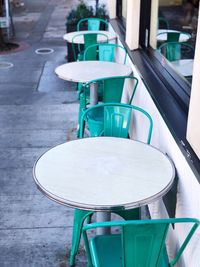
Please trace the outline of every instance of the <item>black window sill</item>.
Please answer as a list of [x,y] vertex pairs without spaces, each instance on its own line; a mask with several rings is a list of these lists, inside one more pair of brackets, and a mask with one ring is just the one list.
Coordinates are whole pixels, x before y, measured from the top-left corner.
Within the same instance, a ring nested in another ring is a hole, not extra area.
[[190,87],[187,82],[182,79],[168,66],[161,64],[162,61],[158,54],[150,48],[143,48],[132,51],[129,50],[125,42],[125,29],[118,19],[109,21],[116,32],[119,36],[120,40],[127,49],[129,55],[133,62],[136,66],[140,73],[142,78],[145,85],[160,113],[172,134],[177,144],[182,152],[188,163],[195,175],[198,181],[200,182],[200,161],[192,149],[186,138],[187,117],[188,111],[189,101],[189,97],[188,92],[190,91]]

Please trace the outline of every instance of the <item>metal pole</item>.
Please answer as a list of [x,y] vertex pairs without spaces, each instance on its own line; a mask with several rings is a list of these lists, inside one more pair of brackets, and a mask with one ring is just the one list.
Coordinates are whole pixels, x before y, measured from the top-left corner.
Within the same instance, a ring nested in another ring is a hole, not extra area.
[[9,40],[10,36],[10,19],[9,4],[9,0],[6,0],[4,1],[5,5],[5,11],[6,19],[8,23],[7,32],[7,37]]

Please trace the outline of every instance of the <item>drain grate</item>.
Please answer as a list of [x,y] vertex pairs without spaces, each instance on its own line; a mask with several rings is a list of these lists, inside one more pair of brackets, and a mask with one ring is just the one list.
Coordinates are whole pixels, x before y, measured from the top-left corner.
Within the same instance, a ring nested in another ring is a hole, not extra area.
[[54,52],[54,50],[50,48],[40,48],[34,51],[36,52],[34,53],[39,54],[50,54]]
[[8,69],[13,67],[15,65],[13,63],[9,62],[0,62],[0,69]]

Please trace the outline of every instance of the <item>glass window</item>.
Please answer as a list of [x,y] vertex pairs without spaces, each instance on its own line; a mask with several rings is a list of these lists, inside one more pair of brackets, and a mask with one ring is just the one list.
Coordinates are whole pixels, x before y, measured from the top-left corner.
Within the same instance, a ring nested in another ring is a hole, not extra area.
[[194,54],[195,45],[196,41],[197,25],[198,20],[199,0],[159,0],[158,12],[156,40],[157,44],[157,49],[162,55],[166,61],[168,65],[174,69],[181,77],[185,79],[191,84],[192,78],[192,74]]
[[122,16],[124,20],[126,20],[127,14],[127,0],[122,0]]
[[124,25],[125,26],[127,14],[127,0],[117,0],[117,13],[118,19],[119,17],[122,21]]

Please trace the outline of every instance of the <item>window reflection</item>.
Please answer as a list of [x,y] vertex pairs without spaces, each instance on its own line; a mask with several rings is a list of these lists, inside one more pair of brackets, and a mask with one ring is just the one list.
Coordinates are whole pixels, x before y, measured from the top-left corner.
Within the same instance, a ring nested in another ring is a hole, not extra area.
[[127,0],[123,0],[122,3],[122,15],[123,19],[125,19],[126,21],[127,13]]
[[126,27],[127,10],[127,0],[117,0],[117,17],[121,19],[124,26]]
[[181,75],[185,78],[191,83],[192,77],[192,72],[194,53],[196,39],[197,25],[198,19],[199,1],[197,0],[159,0],[158,18],[157,43],[157,48],[160,53],[164,56],[169,64],[173,68]]

